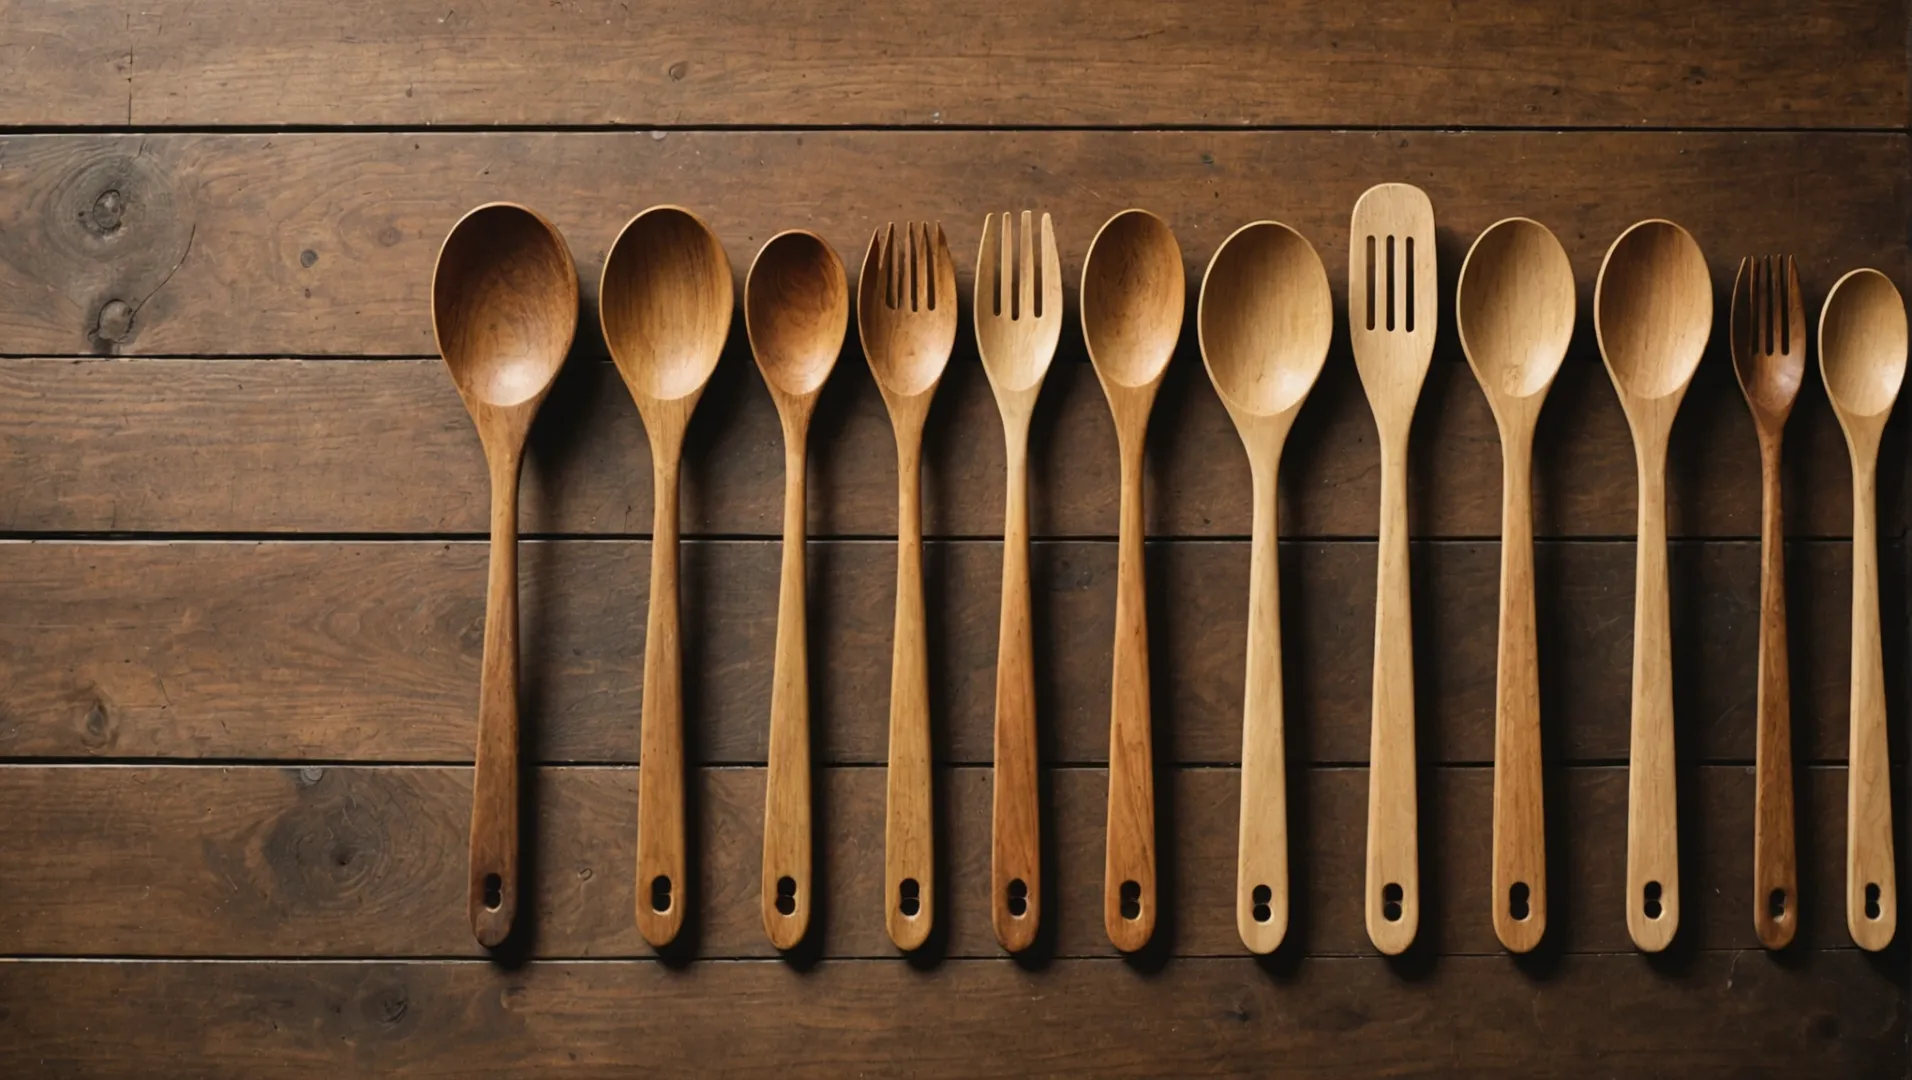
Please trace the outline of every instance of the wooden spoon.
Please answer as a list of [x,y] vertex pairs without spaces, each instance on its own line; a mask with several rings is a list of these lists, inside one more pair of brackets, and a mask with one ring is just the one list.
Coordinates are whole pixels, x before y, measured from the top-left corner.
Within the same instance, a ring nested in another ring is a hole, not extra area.
[[1413,415],[1432,354],[1438,319],[1438,291],[1433,210],[1424,191],[1407,184],[1382,184],[1365,192],[1353,211],[1349,268],[1350,331],[1358,373],[1375,417],[1380,444],[1381,488],[1365,909],[1369,938],[1383,954],[1399,954],[1413,942],[1419,924],[1418,831],[1411,603],[1407,510],[1407,454]]
[[678,608],[678,491],[682,443],[692,412],[720,356],[730,325],[734,301],[731,268],[723,247],[700,218],[679,206],[658,206],[640,213],[625,226],[607,255],[600,285],[599,307],[604,336],[617,367],[638,408],[649,438],[654,478],[654,516],[641,723],[636,922],[645,939],[656,948],[672,942],[682,925],[686,903],[681,671]]
[[468,913],[474,935],[486,948],[500,945],[512,930],[518,884],[518,719],[517,496],[525,443],[534,418],[568,352],[578,318],[578,281],[572,257],[559,232],[535,212],[512,203],[490,203],[468,212],[451,230],[437,256],[432,282],[434,336],[459,393],[476,426],[487,461],[491,494],[489,566],[469,858]]
[[1547,897],[1538,668],[1535,615],[1531,473],[1534,434],[1543,403],[1568,349],[1577,303],[1571,264],[1554,234],[1538,222],[1516,216],[1493,224],[1476,239],[1463,264],[1456,294],[1457,324],[1464,351],[1496,418],[1503,455],[1503,499],[1497,675],[1493,845],[1493,921],[1498,938],[1510,952],[1527,952],[1536,946],[1546,931]]
[[1081,319],[1088,353],[1112,411],[1120,454],[1120,507],[1104,899],[1105,929],[1117,949],[1136,952],[1148,942],[1156,920],[1155,839],[1144,557],[1143,469],[1146,432],[1151,408],[1180,333],[1185,303],[1185,280],[1181,252],[1167,223],[1147,210],[1128,209],[1109,219],[1094,238],[1085,261],[1080,292]]
[[1011,953],[1029,948],[1040,925],[1041,895],[1038,763],[1033,647],[1030,608],[1027,456],[1030,423],[1041,386],[1058,344],[1064,314],[1060,262],[1050,215],[1041,215],[1040,259],[1031,211],[1022,212],[1019,234],[1009,214],[985,219],[977,265],[972,316],[982,364],[999,407],[1005,434],[1006,474],[1004,557],[995,711],[992,822],[991,918],[999,943]]
[[833,249],[815,233],[793,229],[771,237],[755,258],[744,285],[746,328],[755,358],[780,416],[785,450],[785,485],[781,575],[771,704],[762,873],[762,915],[766,934],[778,949],[794,949],[808,929],[812,892],[812,815],[805,567],[807,435],[815,403],[838,358],[845,337],[849,302],[844,267]]
[[1908,333],[1904,302],[1891,280],[1875,269],[1858,269],[1837,281],[1823,305],[1820,327],[1820,360],[1828,395],[1845,434],[1852,460],[1854,520],[1853,537],[1853,624],[1848,781],[1847,921],[1854,943],[1873,952],[1889,945],[1896,928],[1895,868],[1879,598],[1876,471],[1881,435],[1906,374]]
[[1713,310],[1711,284],[1703,254],[1686,230],[1667,220],[1647,220],[1630,227],[1614,242],[1603,260],[1595,291],[1595,333],[1634,438],[1640,489],[1629,786],[1627,923],[1636,948],[1652,953],[1665,949],[1677,931],[1680,907],[1677,837],[1673,695],[1668,586],[1665,483],[1668,439],[1674,418],[1710,335]]
[[1757,695],[1754,920],[1756,932],[1765,948],[1782,948],[1792,940],[1796,926],[1796,870],[1791,743],[1791,712],[1784,570],[1784,540],[1780,472],[1783,429],[1803,381],[1808,333],[1796,266],[1789,256],[1741,261],[1732,299],[1729,337],[1735,373],[1753,416],[1760,450],[1762,486],[1761,576]]
[[1242,754],[1237,900],[1237,930],[1249,951],[1265,955],[1281,945],[1289,920],[1288,851],[1276,515],[1278,471],[1282,450],[1293,422],[1323,367],[1333,330],[1333,306],[1325,269],[1313,246],[1290,227],[1273,221],[1258,221],[1239,228],[1218,248],[1205,273],[1198,301],[1198,334],[1205,366],[1244,443],[1252,476],[1253,514]]
[[897,596],[893,647],[886,813],[886,928],[895,946],[915,950],[927,941],[934,919],[932,780],[927,673],[927,648],[921,565],[921,446],[926,416],[954,343],[958,305],[953,264],[940,224],[908,223],[900,241],[893,224],[874,233],[860,274],[857,313],[860,340],[893,424],[898,453],[899,508]]

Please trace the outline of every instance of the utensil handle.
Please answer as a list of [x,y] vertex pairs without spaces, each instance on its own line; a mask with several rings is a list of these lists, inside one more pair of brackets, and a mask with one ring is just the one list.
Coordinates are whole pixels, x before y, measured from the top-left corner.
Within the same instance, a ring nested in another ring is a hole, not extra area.
[[1276,466],[1253,463],[1253,511],[1243,727],[1237,898],[1237,929],[1245,946],[1253,953],[1268,954],[1282,943],[1289,921],[1288,845],[1277,533]]
[[927,677],[927,647],[922,575],[920,452],[922,432],[920,419],[915,425],[898,425],[899,504],[898,565],[889,722],[889,756],[887,779],[885,885],[885,923],[890,938],[900,950],[915,950],[926,942],[934,922],[933,822],[931,758]]
[[1006,507],[995,709],[992,826],[992,923],[1002,948],[1015,953],[1030,947],[1039,928],[1042,908],[1038,803],[1038,754],[1030,597],[1029,542],[1025,425],[1020,432],[1011,431],[1007,450]]
[[779,599],[771,697],[762,876],[762,920],[767,935],[776,948],[788,950],[800,943],[808,929],[812,898],[812,817],[806,591],[806,456],[802,433],[786,431],[784,515]]
[[522,450],[489,455],[491,499],[487,594],[469,853],[468,914],[475,938],[488,949],[500,945],[510,933],[515,917],[518,869],[519,778],[517,536],[518,490]]
[[678,598],[678,497],[679,459],[674,448],[661,453],[654,447],[654,522],[641,716],[636,911],[636,922],[641,934],[654,948],[668,945],[681,929],[686,903],[681,674]]
[[1791,718],[1779,437],[1761,438],[1762,486],[1761,569],[1756,745],[1756,776],[1754,925],[1761,944],[1770,949],[1784,948],[1795,936],[1797,899],[1794,797],[1791,746]]
[[1143,456],[1145,435],[1121,436],[1120,511],[1112,690],[1104,902],[1105,928],[1114,946],[1130,953],[1145,947],[1156,922],[1155,837],[1144,555]]
[[1876,952],[1890,943],[1896,928],[1895,872],[1879,597],[1878,541],[1876,531],[1876,446],[1872,457],[1854,464],[1853,621],[1848,792],[1848,851],[1847,914],[1849,933],[1859,947]]
[[1665,437],[1641,448],[1636,581],[1636,606],[1629,781],[1627,925],[1638,949],[1658,953],[1669,945],[1677,931],[1680,909],[1667,536],[1665,521]]
[[1406,435],[1381,440],[1381,514],[1379,530],[1376,630],[1374,654],[1365,912],[1369,938],[1382,953],[1399,954],[1409,947],[1417,932],[1419,911],[1417,791],[1410,570],[1408,537]]
[[1523,433],[1503,433],[1503,499],[1493,818],[1493,921],[1498,938],[1508,950],[1522,954],[1534,948],[1545,934],[1547,918],[1547,884],[1531,494],[1531,427]]

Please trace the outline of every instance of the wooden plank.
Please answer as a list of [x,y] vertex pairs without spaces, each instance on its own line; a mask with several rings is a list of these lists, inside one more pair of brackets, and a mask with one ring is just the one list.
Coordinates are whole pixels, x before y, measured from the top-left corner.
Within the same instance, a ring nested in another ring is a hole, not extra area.
[[1496,958],[1453,958],[1407,979],[1376,959],[1328,959],[1270,971],[1245,958],[1178,962],[1147,976],[1112,960],[1065,961],[1028,971],[1007,960],[955,962],[920,971],[898,961],[830,963],[806,971],[773,961],[668,968],[657,964],[550,963],[509,970],[478,963],[91,963],[12,961],[0,965],[0,1062],[12,1075],[150,1076],[156,1070],[252,1080],[320,1074],[507,1077],[641,1071],[648,1075],[1022,1075],[1315,1077],[1325,1075],[1542,1079],[1591,1075],[1892,1078],[1904,1072],[1905,984],[1854,952],[1795,954],[1783,963],[1758,955],[1703,954],[1677,966],[1649,965],[1632,955],[1574,957],[1536,974]]
[[[1519,212],[1549,223],[1565,244],[1586,299],[1603,252],[1624,227],[1645,216],[1668,216],[1689,228],[1708,252],[1722,298],[1742,253],[1784,250],[1797,255],[1811,311],[1837,276],[1855,265],[1877,265],[1904,283],[1908,191],[1905,134],[1520,132],[952,132],[671,132],[18,135],[0,144],[0,346],[8,354],[432,355],[428,297],[431,264],[445,232],[466,208],[498,197],[529,201],[562,228],[577,254],[592,308],[599,261],[622,223],[642,205],[670,201],[704,210],[727,247],[739,281],[759,245],[778,230],[802,224],[824,235],[854,267],[873,226],[898,215],[944,221],[965,292],[981,214],[1027,205],[1055,214],[1066,283],[1073,286],[1094,229],[1116,210],[1140,204],[1164,214],[1177,231],[1194,289],[1213,250],[1242,222],[1274,215],[1297,228],[1319,248],[1338,296],[1343,288],[1349,209],[1370,183],[1405,179],[1425,186],[1437,210],[1443,282],[1451,284],[1470,241],[1491,222]],[[1760,184],[1728,184],[1757,161]],[[1441,354],[1459,359],[1452,330],[1442,333]],[[1576,355],[1593,357],[1590,323]],[[332,88],[352,81],[328,71]]]
[[[48,0],[17,0],[30,45],[74,37],[117,46],[126,63],[61,70],[98,50],[15,48],[19,88],[0,100],[0,123],[218,124],[1129,125],[1565,125],[1887,127],[1903,123],[1906,101],[1903,7],[1874,0],[1846,0],[1815,7],[1809,19],[1782,3],[1629,2],[1587,6],[1492,3],[1376,11],[1308,0],[1267,8],[1241,0],[1205,5],[1197,18],[1135,0],[1037,10],[1001,1],[957,7],[913,0],[881,6],[837,0],[796,9],[760,0],[728,5],[721,21],[693,2],[628,5],[598,0],[563,5],[289,2],[267,14],[244,0],[88,2],[63,19]],[[44,76],[65,92],[55,110],[27,89]]]
[[[12,826],[0,840],[5,865],[33,867],[0,892],[0,953],[38,955],[433,957],[480,955],[463,916],[470,771],[435,767],[10,767],[1,772],[0,809]],[[632,923],[637,771],[626,768],[540,769],[531,783],[538,810],[527,831],[531,905],[520,951],[548,958],[649,956]],[[1243,955],[1233,915],[1239,780],[1234,769],[1194,769],[1165,773],[1160,802],[1164,915],[1152,948],[1162,956]],[[1627,774],[1620,767],[1582,767],[1550,772],[1550,953],[1627,951],[1624,859]],[[1367,775],[1364,769],[1316,769],[1295,773],[1292,858],[1296,895],[1288,952],[1298,955],[1370,955],[1361,906]],[[763,789],[761,768],[704,770],[695,791],[697,888],[684,949],[703,958],[774,955],[759,916]],[[1751,916],[1753,779],[1749,767],[1703,767],[1684,770],[1682,844],[1688,887],[1681,949],[1758,949]],[[1427,769],[1422,808],[1428,904],[1417,949],[1423,954],[1499,954],[1491,926],[1490,769]],[[818,774],[818,883],[813,952],[830,957],[894,956],[882,924],[882,769],[837,767]],[[1106,785],[1102,769],[1049,769],[1045,844],[1053,938],[1039,948],[1063,957],[1112,955],[1100,915]],[[943,934],[931,952],[966,958],[998,955],[988,909],[990,773],[968,767],[938,772]],[[1800,772],[1801,947],[1850,947],[1843,915],[1844,769],[1830,766]]]
[[[12,532],[484,534],[488,481],[474,430],[439,360],[345,363],[278,360],[40,360],[0,361],[0,469],[37,480],[0,489],[0,528]],[[638,416],[610,363],[579,361],[564,371],[533,435],[521,513],[527,534],[647,535],[652,515],[649,448]],[[721,363],[691,428],[680,506],[687,535],[780,536],[783,479],[780,424],[754,364],[735,352]],[[1636,530],[1636,466],[1623,412],[1602,369],[1571,362],[1553,392],[1537,441],[1535,525],[1540,536],[1628,536]],[[1240,440],[1194,355],[1175,362],[1152,417],[1147,515],[1154,536],[1241,537],[1250,533],[1250,482]],[[1302,412],[1283,464],[1279,527],[1284,537],[1372,537],[1379,515],[1379,453],[1371,414],[1349,358],[1336,356]],[[1410,526],[1417,537],[1491,537],[1500,535],[1499,437],[1482,392],[1463,364],[1435,364],[1421,404],[1410,464]],[[1675,537],[1759,535],[1758,450],[1748,411],[1724,356],[1702,366],[1673,433],[1668,526]],[[1109,536],[1115,531],[1118,456],[1108,407],[1087,363],[1057,363],[1037,410],[1031,456],[1032,529],[1037,536]],[[812,537],[895,535],[894,437],[873,380],[859,357],[849,356],[824,390],[811,441],[809,530]],[[957,362],[944,380],[927,432],[924,527],[931,536],[999,537],[1003,518],[1003,458],[999,414],[978,364]],[[1851,535],[1849,457],[1821,384],[1810,379],[1787,430],[1787,527],[1795,537]],[[1903,419],[1889,426],[1881,464],[1880,528],[1888,538],[1905,532],[1907,470]]]
[[[0,755],[19,757],[469,761],[473,746],[486,554],[482,543],[0,544],[9,602],[0,608]],[[526,750],[536,761],[635,762],[649,549],[642,541],[527,543],[522,558]],[[1631,544],[1546,542],[1538,550],[1542,702],[1550,761],[1619,761],[1627,757],[1633,556]],[[1160,754],[1185,763],[1238,761],[1245,652],[1246,544],[1158,544],[1150,561]],[[755,764],[765,761],[779,544],[711,540],[684,547],[683,612],[692,760]],[[1374,555],[1372,544],[1294,542],[1283,549],[1289,755],[1299,762],[1358,762],[1367,759]],[[1681,753],[1689,762],[1753,759],[1758,553],[1755,543],[1676,544],[1672,566]],[[809,547],[813,700],[819,761],[884,762],[895,548],[885,543],[818,542]],[[1492,760],[1498,555],[1491,542],[1416,546],[1421,746],[1429,761],[1484,762]],[[1113,543],[1055,542],[1033,549],[1039,705],[1044,760],[1077,763],[1106,761],[1115,564]],[[977,541],[928,545],[936,753],[945,762],[991,761],[1000,546]],[[1796,751],[1802,761],[1843,759],[1848,735],[1849,547],[1812,541],[1790,548]],[[1888,650],[1901,648],[1903,558],[1886,551]],[[1904,668],[1889,669],[1890,700],[1904,701]]]
[[70,3],[35,0],[6,0],[0,7],[6,30],[0,40],[0,68],[10,76],[0,82],[0,124],[30,126],[131,124],[132,118],[132,87],[133,55],[126,4],[109,0],[74,0]]

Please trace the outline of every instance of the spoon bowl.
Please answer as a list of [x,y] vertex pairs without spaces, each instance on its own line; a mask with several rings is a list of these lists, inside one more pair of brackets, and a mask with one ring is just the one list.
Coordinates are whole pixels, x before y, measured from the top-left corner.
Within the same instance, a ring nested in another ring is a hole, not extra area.
[[1689,233],[1674,222],[1657,219],[1638,222],[1618,237],[1604,258],[1595,293],[1595,332],[1614,383],[1625,397],[1646,401],[1670,397],[1683,391],[1696,369],[1709,336],[1713,315],[1711,282],[1703,254]]
[[730,327],[734,296],[730,263],[720,242],[698,215],[677,206],[658,206],[640,213],[625,226],[607,255],[600,282],[600,313],[606,344],[632,392],[659,401],[681,400],[701,390],[714,370]]
[[745,289],[746,331],[766,382],[783,395],[802,398],[818,392],[834,367],[844,341],[848,312],[848,292],[844,268],[834,250],[817,235],[804,229],[778,233],[765,244],[747,274]]
[[1185,278],[1180,248],[1166,222],[1148,210],[1132,209],[1115,214],[1098,232],[1085,259],[1080,295],[1083,333],[1090,357],[1105,384],[1128,388],[1148,387],[1161,379],[1180,333],[1185,305]]
[[1237,229],[1216,251],[1204,278],[1198,302],[1198,335],[1205,364],[1220,396],[1236,416],[1266,418],[1295,410],[1308,394],[1323,367],[1333,328],[1332,300],[1324,265],[1310,243],[1287,225],[1260,220]]
[[457,387],[466,399],[502,408],[536,399],[547,389],[565,359],[575,331],[579,294],[576,270],[567,245],[548,221],[526,207],[508,203],[492,203],[471,210],[454,226],[440,250],[432,278],[434,336]]
[[1564,249],[1550,229],[1533,220],[1517,217],[1496,222],[1480,235],[1464,260],[1455,297],[1458,327],[1464,351],[1491,403],[1498,412],[1505,399],[1528,399],[1545,393],[1560,368],[1572,334],[1577,304],[1571,265]]
[[1837,282],[1825,301],[1820,328],[1820,356],[1825,385],[1831,402],[1841,414],[1855,418],[1881,417],[1889,412],[1900,391],[1906,371],[1908,335],[1906,309],[1895,284],[1881,272],[1866,268],[1849,272]]

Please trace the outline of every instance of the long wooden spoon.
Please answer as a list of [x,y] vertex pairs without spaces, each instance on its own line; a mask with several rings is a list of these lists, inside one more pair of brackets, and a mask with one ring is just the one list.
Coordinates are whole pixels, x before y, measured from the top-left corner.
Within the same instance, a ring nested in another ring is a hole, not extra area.
[[755,258],[744,285],[746,329],[756,360],[780,416],[784,444],[785,480],[781,575],[770,715],[762,875],[762,915],[766,934],[778,949],[794,949],[808,929],[812,898],[812,814],[805,566],[807,437],[815,403],[838,358],[845,337],[849,303],[844,267],[833,249],[813,232],[792,229],[770,238]]
[[1439,315],[1434,216],[1428,196],[1415,186],[1382,184],[1365,192],[1353,210],[1349,267],[1350,329],[1357,370],[1376,420],[1380,446],[1381,475],[1365,911],[1369,939],[1385,954],[1399,954],[1411,944],[1419,927],[1418,830],[1411,603],[1407,510],[1407,452],[1413,416],[1432,353]]
[[1904,302],[1891,280],[1877,270],[1859,268],[1839,279],[1825,301],[1820,322],[1820,360],[1828,395],[1845,435],[1853,462],[1853,603],[1849,758],[1848,769],[1847,922],[1854,944],[1875,952],[1890,943],[1896,928],[1895,868],[1879,598],[1876,472],[1881,435],[1906,374],[1908,334]]
[[1265,955],[1281,945],[1290,918],[1277,530],[1277,478],[1282,450],[1295,418],[1323,368],[1333,329],[1333,306],[1325,269],[1313,246],[1290,226],[1261,220],[1236,230],[1217,250],[1206,271],[1198,300],[1198,334],[1205,366],[1242,439],[1249,460],[1253,492],[1236,911],[1239,936],[1251,952]]
[[1647,220],[1630,227],[1617,238],[1603,260],[1595,292],[1595,328],[1603,358],[1628,420],[1638,463],[1639,506],[1629,787],[1627,924],[1637,948],[1651,953],[1665,949],[1677,932],[1680,909],[1676,806],[1674,721],[1667,557],[1665,480],[1668,440],[1675,415],[1709,338],[1713,311],[1711,283],[1702,252],[1686,230],[1667,220]]
[[940,224],[908,223],[900,240],[893,224],[873,233],[859,280],[857,320],[864,351],[892,421],[898,452],[899,509],[897,598],[893,642],[885,848],[885,926],[896,947],[909,951],[923,946],[934,924],[932,785],[926,638],[921,559],[921,449],[925,420],[954,343],[958,307],[953,263]]
[[972,316],[981,360],[999,407],[1005,433],[1006,477],[1004,555],[996,687],[992,822],[991,918],[999,943],[1011,953],[1030,947],[1039,928],[1041,908],[1040,844],[1034,668],[1030,605],[1027,456],[1031,417],[1059,339],[1064,314],[1059,255],[1049,214],[1042,215],[1039,261],[1031,211],[1023,211],[1018,233],[1008,213],[985,219],[976,270]]
[[1112,411],[1120,455],[1120,502],[1116,628],[1113,656],[1104,901],[1105,928],[1114,946],[1125,951],[1140,950],[1150,939],[1157,917],[1154,812],[1144,557],[1145,522],[1143,496],[1144,445],[1151,408],[1180,334],[1185,305],[1185,279],[1181,252],[1167,223],[1147,210],[1128,209],[1109,219],[1094,238],[1085,261],[1079,298],[1084,337],[1091,360]]
[[686,904],[681,669],[678,609],[678,488],[683,437],[693,411],[718,360],[730,327],[734,298],[731,270],[724,248],[699,217],[677,206],[658,206],[640,213],[627,224],[608,253],[600,284],[599,306],[604,336],[616,365],[642,416],[652,455],[654,517],[641,717],[636,922],[645,939],[656,948],[671,943],[682,926]]
[[1790,256],[1742,260],[1734,286],[1729,335],[1735,374],[1752,413],[1760,450],[1762,486],[1761,576],[1757,693],[1754,918],[1756,932],[1765,948],[1782,948],[1792,940],[1796,926],[1796,867],[1791,742],[1791,712],[1784,568],[1784,535],[1781,495],[1781,454],[1783,430],[1803,381],[1808,333],[1796,266]]
[[559,232],[535,212],[513,204],[493,202],[470,211],[451,230],[439,252],[432,279],[434,338],[475,425],[487,460],[491,493],[489,566],[469,858],[468,913],[474,936],[488,948],[504,942],[514,922],[518,884],[518,680],[517,533],[518,487],[526,440],[535,415],[571,347],[578,315],[578,280],[571,254]]
[[1525,218],[1510,218],[1491,225],[1473,244],[1462,267],[1456,297],[1457,324],[1464,351],[1496,418],[1504,458],[1493,819],[1493,925],[1503,946],[1516,953],[1532,950],[1545,934],[1547,912],[1546,863],[1534,581],[1531,473],[1534,434],[1544,400],[1564,358],[1572,334],[1577,302],[1570,261],[1554,234],[1542,224]]

